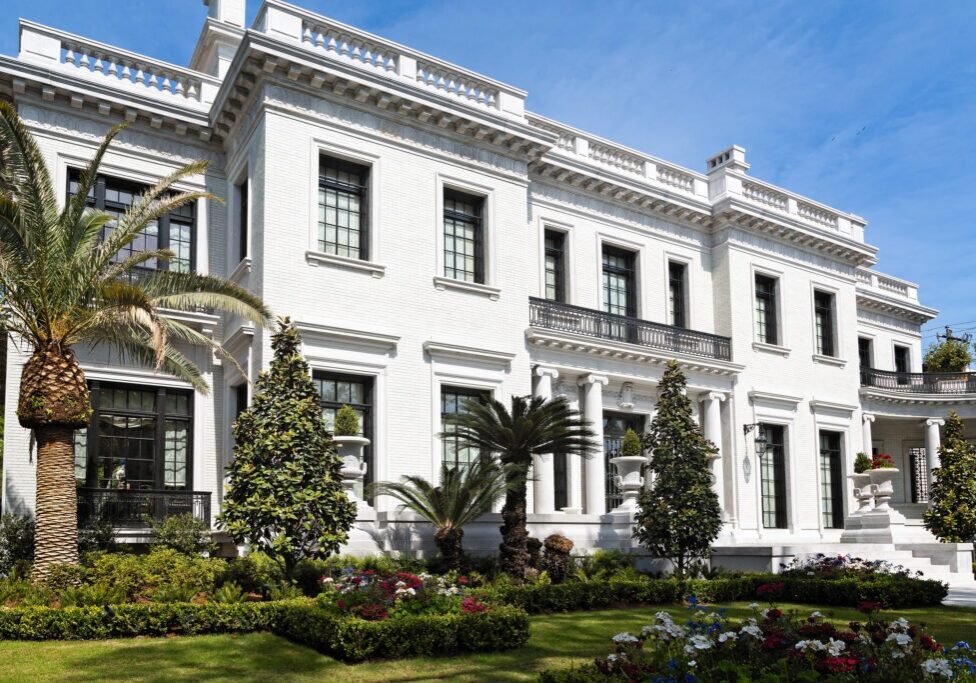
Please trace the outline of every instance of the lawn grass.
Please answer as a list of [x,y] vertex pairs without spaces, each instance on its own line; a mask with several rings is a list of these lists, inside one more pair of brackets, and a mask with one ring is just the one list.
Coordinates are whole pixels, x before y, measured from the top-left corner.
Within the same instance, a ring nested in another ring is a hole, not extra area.
[[[531,641],[524,647],[508,652],[444,658],[420,658],[347,665],[269,634],[231,635],[134,639],[80,642],[0,642],[0,681],[169,681],[187,679],[210,681],[330,681],[336,683],[451,681],[533,681],[541,670],[581,663],[608,651],[609,636],[624,630],[635,631],[652,620],[654,612],[664,608],[677,615],[688,611],[679,607],[646,607],[533,616]],[[930,632],[941,641],[976,640],[976,609],[942,607],[882,612],[885,620],[903,616],[910,620],[928,624]],[[781,604],[783,610],[797,609],[803,615],[817,609],[839,624],[861,617],[854,609]],[[729,616],[742,617],[752,614],[744,602],[729,605]]]

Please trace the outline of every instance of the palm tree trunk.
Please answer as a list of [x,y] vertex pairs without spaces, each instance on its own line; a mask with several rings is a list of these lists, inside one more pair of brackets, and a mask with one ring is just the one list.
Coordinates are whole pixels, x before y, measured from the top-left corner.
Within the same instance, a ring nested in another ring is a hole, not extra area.
[[515,484],[506,492],[505,502],[502,512],[503,523],[501,527],[502,542],[500,546],[500,564],[503,571],[519,581],[524,578],[529,559],[527,547],[528,534],[526,524],[526,493],[527,467],[521,466],[518,470],[509,475],[509,480]]
[[35,553],[32,575],[33,581],[40,581],[47,577],[52,565],[59,563],[78,563],[77,503],[76,484],[74,474],[74,454],[73,429],[60,426],[38,427],[35,432],[38,446],[36,478],[37,482]]
[[463,529],[451,526],[452,527],[443,527],[437,530],[434,539],[445,565],[445,570],[450,571],[459,571],[461,568],[461,562],[463,555]]

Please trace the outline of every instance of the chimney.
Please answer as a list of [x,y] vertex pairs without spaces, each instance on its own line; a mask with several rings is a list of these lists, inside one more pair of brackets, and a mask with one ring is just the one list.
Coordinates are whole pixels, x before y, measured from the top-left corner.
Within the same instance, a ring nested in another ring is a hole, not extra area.
[[246,14],[246,0],[202,0],[208,8],[208,16],[189,64],[189,68],[223,79],[235,55],[244,33]]
[[205,5],[209,7],[208,16],[216,21],[233,25],[241,28],[245,28],[246,6],[246,0],[203,0]]
[[745,149],[737,145],[734,145],[729,148],[715,155],[707,160],[707,173],[711,174],[721,168],[725,168],[745,174],[750,167],[745,158]]

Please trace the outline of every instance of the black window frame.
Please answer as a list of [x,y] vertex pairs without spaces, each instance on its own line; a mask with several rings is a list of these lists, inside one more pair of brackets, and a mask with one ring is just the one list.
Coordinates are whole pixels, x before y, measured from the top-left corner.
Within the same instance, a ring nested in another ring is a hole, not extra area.
[[[544,232],[544,299],[567,304],[566,295],[566,263],[565,256],[566,232],[546,228]],[[550,285],[550,275],[553,282]]]
[[[484,230],[486,197],[450,187],[443,187],[443,203],[442,228],[443,248],[442,252],[444,277],[455,280],[480,284],[486,284],[485,265],[485,241]],[[449,248],[449,243],[455,243],[459,240],[472,243],[474,271],[457,267],[458,257],[465,258],[468,254]],[[472,235],[470,239],[458,235],[456,229],[457,225],[471,228]],[[469,205],[473,207],[472,211],[466,212],[456,209],[459,204]]]
[[868,369],[872,367],[873,359],[873,340],[868,337],[862,337],[858,336],[858,351],[859,367],[862,369]]
[[687,304],[688,300],[687,293],[688,281],[687,283],[688,264],[682,261],[668,260],[668,324],[682,329],[687,328],[687,321],[688,315]]
[[820,458],[819,462],[821,479],[821,512],[823,527],[833,529],[844,528],[844,497],[842,457],[843,435],[840,431],[820,430],[818,436]]
[[[329,223],[318,217],[319,232],[317,238],[319,252],[362,261],[368,261],[370,257],[370,243],[371,239],[369,198],[372,178],[372,165],[351,161],[323,153],[319,155],[318,182],[319,197],[318,204],[320,209],[329,207],[322,197],[322,191],[326,192],[326,200],[330,191],[349,197],[358,197],[359,207],[358,216],[359,224],[356,230],[358,237],[357,256],[339,253],[344,247],[347,251],[352,248],[350,244],[341,244],[338,239],[338,230],[345,230],[347,234],[351,232],[350,226],[340,227],[337,222],[334,227],[336,231],[336,241],[331,243],[327,240]],[[358,183],[346,182],[329,176],[327,171],[358,177]],[[342,209],[337,205],[334,209],[338,212]]]
[[[318,403],[323,412],[327,409],[338,411],[343,405],[347,405],[356,410],[360,417],[360,428],[363,437],[370,441],[363,449],[363,459],[367,466],[366,474],[363,481],[364,487],[372,483],[375,472],[373,445],[375,441],[374,433],[375,417],[375,377],[368,375],[363,375],[323,370],[313,370],[312,377],[318,397]],[[350,383],[362,384],[363,401],[358,403],[353,401],[327,400],[321,390],[323,382]]]
[[[616,468],[610,460],[618,455],[627,429],[632,429],[639,435],[643,434],[646,427],[647,417],[644,415],[605,410],[602,414],[603,432],[603,456],[605,460],[605,505],[608,512],[623,503],[623,495],[617,481]],[[613,427],[615,421],[619,424],[619,428],[615,429]]]
[[[769,529],[784,529],[788,527],[786,453],[786,427],[781,425],[762,423],[760,427],[767,440],[766,451],[760,460],[761,506],[763,527]],[[766,504],[771,501],[772,507]]]
[[777,309],[778,301],[778,279],[774,277],[757,272],[754,277],[754,284],[756,325],[755,334],[756,342],[774,345],[779,345],[779,329]]
[[237,197],[237,210],[238,250],[239,261],[243,261],[249,254],[248,236],[249,234],[249,179],[246,171],[242,181],[235,186]]
[[[196,272],[197,264],[197,202],[193,201],[159,218],[157,222],[157,249],[169,249],[171,240],[171,224],[189,224],[190,231],[189,272]],[[106,193],[109,188],[140,195],[150,188],[148,184],[122,177],[99,173],[92,187],[87,202],[88,206],[101,210],[108,210],[125,212],[133,206],[107,200]],[[72,184],[79,180],[81,169],[68,167],[66,197],[73,197]],[[139,266],[135,271],[149,272],[159,270],[170,270],[170,259],[158,259],[156,266]],[[106,226],[102,231],[102,240],[106,237],[110,228]]]
[[[193,390],[161,386],[91,380],[89,384],[92,408],[92,414],[84,435],[77,429],[75,438],[76,452],[79,445],[85,450],[85,475],[84,488],[110,489],[106,486],[101,486],[98,470],[100,461],[99,446],[102,438],[106,438],[99,429],[100,419],[105,414],[129,418],[151,418],[155,420],[153,441],[154,447],[154,480],[152,489],[130,489],[138,491],[193,491],[194,451],[194,404],[195,396]],[[165,480],[166,470],[166,421],[186,422],[186,477],[183,487],[167,487]],[[128,392],[155,393],[155,407],[153,411],[124,408],[111,408],[102,405],[102,392],[107,390],[120,390]],[[186,397],[187,412],[169,412],[167,406],[167,395]]]
[[248,383],[244,381],[232,387],[233,388],[235,401],[234,410],[234,422],[236,422],[239,417],[249,406],[248,387]]
[[836,341],[835,322],[834,318],[836,297],[833,293],[822,290],[814,290],[814,310],[815,352],[819,355],[827,357],[836,357]]
[[[445,398],[449,395],[454,397],[454,405],[460,408],[465,400],[472,399],[483,401],[488,399],[492,395],[490,390],[462,386],[458,385],[442,384],[440,388],[440,393],[438,399],[440,403],[441,435],[441,456],[440,463],[449,464],[454,468],[467,466],[473,459],[473,454],[466,462],[462,462],[455,456],[463,450],[467,452],[471,447],[462,446],[460,437],[447,435],[447,420],[450,415],[457,414],[457,411],[448,413],[445,409]],[[453,444],[453,450],[455,457],[452,464],[447,458],[449,445]]]
[[[637,252],[605,244],[602,246],[601,263],[601,288],[602,294],[601,298],[602,310],[607,313],[632,317],[637,317],[637,273],[636,268]],[[623,277],[627,285],[625,310],[621,312],[617,306],[611,304],[609,295],[611,291],[620,291],[611,287],[610,275]]]
[[911,348],[897,343],[893,345],[893,356],[894,368],[897,373],[904,374],[911,372]]

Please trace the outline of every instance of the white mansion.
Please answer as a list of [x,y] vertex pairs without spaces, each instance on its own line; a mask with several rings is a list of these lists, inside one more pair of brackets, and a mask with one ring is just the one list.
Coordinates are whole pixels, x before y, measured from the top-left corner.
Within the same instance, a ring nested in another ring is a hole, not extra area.
[[[141,188],[191,159],[210,159],[211,167],[186,187],[205,188],[227,202],[202,201],[147,231],[144,244],[171,248],[178,257],[161,266],[221,274],[252,290],[299,326],[326,416],[348,403],[362,415],[367,480],[394,480],[407,473],[436,477],[442,461],[463,461],[470,454],[439,437],[443,416],[476,394],[567,396],[602,435],[604,458],[544,457],[535,464],[530,501],[532,534],[565,533],[581,548],[632,548],[630,519],[612,459],[625,428],[643,429],[653,415],[657,384],[668,360],[679,361],[703,431],[721,449],[713,467],[725,522],[714,561],[729,567],[771,567],[793,555],[824,550],[887,558],[954,581],[970,580],[972,546],[939,544],[920,525],[943,418],[954,409],[976,427],[976,376],[922,374],[920,327],[937,313],[919,303],[915,284],[872,270],[877,250],[865,241],[865,220],[751,177],[743,148],[733,146],[706,160],[704,172],[686,169],[529,112],[524,91],[283,2],[265,0],[252,27],[245,27],[244,0],[209,0],[209,13],[188,67],[176,66],[22,19],[17,57],[0,56],[0,97],[12,101],[38,139],[64,197],[71,193],[73,175],[113,123],[131,122],[107,156],[91,204],[123,212]],[[194,354],[213,390],[205,396],[174,380],[98,352],[82,356],[96,408],[89,428],[78,435],[76,462],[80,516],[111,508],[122,533],[135,537],[142,516],[189,511],[212,520],[220,510],[234,417],[247,403],[251,381],[270,361],[269,331],[200,311],[184,318],[203,333],[221,341],[248,375],[202,351]],[[7,347],[3,510],[25,512],[33,508],[35,463],[14,412],[24,351],[12,340]],[[428,548],[430,531],[384,498],[362,503],[352,550]],[[850,479],[855,452],[891,453],[898,467],[891,490]],[[496,517],[470,530],[468,546],[487,551],[498,543]]]

